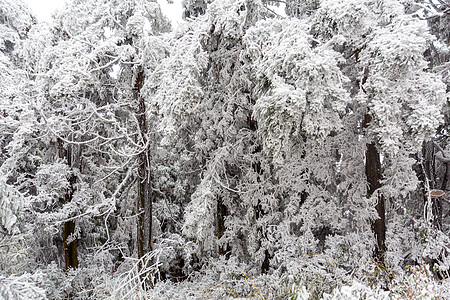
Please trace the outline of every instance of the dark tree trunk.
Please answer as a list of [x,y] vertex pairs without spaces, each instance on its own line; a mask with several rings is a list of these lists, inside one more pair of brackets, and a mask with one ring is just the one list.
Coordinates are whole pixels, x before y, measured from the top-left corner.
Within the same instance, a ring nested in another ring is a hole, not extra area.
[[[137,250],[138,258],[141,259],[144,255],[152,250],[152,198],[150,176],[150,162],[148,149],[144,149],[138,156],[138,188],[137,211],[138,216],[137,223]],[[138,104],[138,109],[137,116],[139,128],[138,140],[145,145],[147,144],[147,126],[145,101],[141,95],[141,91],[144,81],[144,72],[140,69],[135,83],[134,96]],[[143,268],[141,262],[139,264],[139,269]]]
[[[75,231],[75,222],[73,221],[69,221],[64,223],[64,242],[65,262],[65,266],[66,270],[70,268],[74,268],[74,269],[78,267],[78,263],[77,242],[76,238],[71,238]],[[69,239],[71,240],[73,241],[69,241]]]
[[264,254],[264,259],[261,268],[261,274],[267,274],[269,270],[270,264],[270,259],[271,257],[269,252],[268,249],[265,249]]
[[[441,231],[442,229],[443,212],[442,201],[442,197],[439,197],[434,199],[435,201],[436,202],[432,204],[435,206],[436,225]],[[445,163],[445,174],[444,172],[441,188],[442,192],[447,190],[448,178],[449,174],[450,176],[450,168],[449,163]]]
[[[428,190],[433,190],[438,188],[438,177],[436,174],[436,160],[440,151],[444,151],[439,146],[432,141],[428,141],[423,144],[422,155],[423,153],[423,169],[421,179],[423,182],[424,202],[426,206],[428,199],[427,194]],[[441,197],[431,197],[432,215],[432,219],[433,225],[437,228],[441,229],[442,223],[442,201]],[[445,191],[447,188],[449,172],[449,167],[444,154],[441,155],[443,161],[442,162],[445,166],[445,171],[443,175],[443,179],[441,185],[441,190]]]
[[[381,168],[380,155],[376,147],[374,142],[366,145],[366,158],[365,171],[368,184],[368,197],[371,197],[381,186]],[[377,203],[375,207],[378,214],[378,219],[376,219],[372,225],[377,241],[376,256],[380,261],[384,261],[384,254],[386,250],[385,241],[386,228],[385,215],[385,200],[382,194],[378,194],[377,199]],[[371,120],[371,116],[366,113],[363,125],[366,129]]]
[[[434,200],[433,206],[434,210],[433,212],[435,219],[435,224],[441,231],[442,229],[443,212],[442,207],[442,197],[432,199]],[[441,190],[445,192],[447,189],[448,182],[448,178],[450,174],[450,164],[448,161],[444,161],[445,169],[441,186]],[[443,152],[441,157],[446,158],[444,153]]]
[[428,179],[429,188],[432,189],[436,188],[435,163],[435,148],[432,141],[428,142],[426,142],[423,147],[423,151],[425,174],[427,178],[424,180]]
[[[67,270],[71,268],[76,269],[78,266],[77,239],[74,235],[75,233],[75,221],[71,220],[64,223],[63,236],[63,242],[65,261],[65,269]],[[58,138],[59,156],[62,159],[67,160],[68,165],[72,168],[72,153],[68,150],[64,150],[63,145],[63,141]],[[72,201],[73,192],[76,179],[74,175],[71,175],[69,182],[69,187],[62,201],[64,203],[68,203]],[[67,147],[71,147],[70,145]]]
[[[261,274],[267,274],[269,270],[270,266],[270,262],[271,256],[268,249],[264,249],[264,258],[261,267]],[[249,129],[253,131],[257,131],[258,127],[257,121],[255,121],[250,113],[247,118],[247,122]],[[261,162],[257,161],[252,163],[252,168],[259,176],[263,176],[263,171],[261,167]],[[260,203],[259,202],[255,209],[255,217],[257,220],[263,216],[264,212]],[[252,154],[256,154],[262,152],[262,146],[258,145]],[[258,232],[263,236],[261,228],[258,228]],[[254,99],[250,103],[255,104]],[[258,177],[258,182],[260,181]],[[261,240],[259,243],[261,244]],[[262,237],[265,238],[267,237]]]
[[[216,223],[217,237],[219,241],[223,235],[225,231],[225,218],[228,214],[226,206],[223,203],[223,201],[220,197],[217,201],[217,214]],[[227,255],[229,251],[229,246],[227,245],[219,245],[218,250],[219,255]]]

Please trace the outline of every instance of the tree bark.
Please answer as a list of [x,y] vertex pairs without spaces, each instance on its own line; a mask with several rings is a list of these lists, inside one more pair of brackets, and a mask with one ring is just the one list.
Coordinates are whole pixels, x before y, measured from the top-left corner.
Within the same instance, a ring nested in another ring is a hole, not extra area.
[[64,223],[64,242],[65,262],[65,266],[66,270],[70,269],[71,268],[76,269],[78,266],[77,239],[72,237],[75,231],[75,222],[73,221],[69,221]]
[[[440,152],[435,157],[439,159],[444,163],[445,167],[445,172],[443,176],[443,180],[441,186],[441,190],[446,192],[448,183],[448,178],[450,174],[450,163],[449,158],[445,156],[444,151],[442,148],[438,148]],[[433,206],[434,208],[433,214],[434,212],[435,224],[438,229],[442,230],[443,211],[442,210],[442,197],[432,199],[434,200]],[[435,145],[439,146],[437,143]]]
[[[76,269],[78,266],[77,239],[74,235],[75,233],[75,221],[71,220],[64,223],[63,236],[63,242],[65,261],[65,269],[67,270],[71,268]],[[59,156],[62,159],[67,160],[68,165],[72,168],[72,154],[69,150],[64,150],[63,145],[63,141],[58,138]],[[72,174],[69,180],[69,187],[62,201],[64,203],[68,203],[72,201],[73,192],[76,179],[74,175]]]
[[436,186],[435,175],[436,174],[435,169],[435,157],[436,155],[434,147],[433,142],[426,142],[423,147],[423,151],[425,174],[427,178],[424,180],[428,179],[429,188],[433,190]]
[[[442,230],[443,212],[442,197],[432,199],[434,200],[433,206],[434,206],[435,225],[436,225],[438,229]],[[450,168],[449,163],[445,163],[445,172],[443,176],[443,181],[441,186],[441,190],[446,191],[448,182],[448,177],[450,172]]]
[[[380,155],[374,142],[366,145],[366,158],[365,171],[368,184],[368,192],[367,196],[371,197],[377,189],[381,188],[381,168]],[[386,250],[385,241],[386,230],[385,213],[385,200],[383,194],[378,194],[377,199],[377,203],[375,207],[379,217],[373,222],[372,226],[376,237],[377,243],[375,254],[379,261],[384,261],[384,254]],[[371,116],[367,113],[362,126],[366,129],[371,120]]]
[[[225,218],[227,215],[227,209],[225,205],[223,204],[223,200],[219,197],[217,201],[217,210],[216,221],[217,239],[220,240],[223,235],[225,231]],[[229,249],[228,250],[228,245],[219,245],[218,248],[218,254],[221,255],[226,255]]]
[[[138,156],[138,188],[137,211],[138,216],[137,223],[137,248],[138,260],[145,256],[144,255],[152,250],[152,198],[150,176],[150,162],[148,149],[144,149]],[[144,81],[144,73],[142,69],[138,73],[134,90],[134,96],[138,104],[137,116],[139,128],[138,127],[139,133],[138,137],[143,145],[147,145],[147,125],[145,101],[141,95],[141,91]],[[139,271],[142,267],[142,261],[139,264]]]

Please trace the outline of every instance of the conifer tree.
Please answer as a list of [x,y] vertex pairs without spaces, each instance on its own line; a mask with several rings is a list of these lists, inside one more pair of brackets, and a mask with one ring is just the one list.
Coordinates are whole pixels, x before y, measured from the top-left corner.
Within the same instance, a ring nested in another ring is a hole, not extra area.
[[[21,1],[0,0],[0,297],[31,299],[144,299],[185,299],[241,297],[317,299],[423,297],[450,296],[448,270],[450,238],[446,196],[450,159],[447,143],[448,61],[448,3],[440,0],[285,0],[184,0],[184,22],[173,32],[155,0],[72,0],[58,13],[50,25],[39,23]],[[279,12],[276,6],[284,6],[285,14]]]

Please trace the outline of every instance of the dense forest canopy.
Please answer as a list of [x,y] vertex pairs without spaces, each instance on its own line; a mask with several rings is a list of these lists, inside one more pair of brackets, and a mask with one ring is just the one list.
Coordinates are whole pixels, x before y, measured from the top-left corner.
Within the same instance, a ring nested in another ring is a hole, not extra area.
[[[446,299],[450,297],[450,201],[448,196],[450,171],[449,116],[450,79],[450,1],[441,0],[183,0],[185,22],[175,29],[155,0],[70,0],[49,24],[38,21],[22,0],[0,0],[0,299],[224,299],[241,298],[274,299]],[[286,8],[283,17],[272,8],[281,4]]]

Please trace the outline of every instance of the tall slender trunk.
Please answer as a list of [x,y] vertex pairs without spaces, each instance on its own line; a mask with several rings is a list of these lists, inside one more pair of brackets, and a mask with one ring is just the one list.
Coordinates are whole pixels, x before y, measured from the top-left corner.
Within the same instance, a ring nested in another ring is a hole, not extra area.
[[[225,217],[228,215],[227,208],[223,203],[223,201],[220,196],[217,201],[217,208],[216,223],[217,239],[220,240],[224,234],[225,230]],[[219,255],[223,255],[227,254],[228,250],[228,245],[219,245],[218,247],[218,251]]]
[[[435,223],[438,229],[442,230],[443,213],[442,198],[442,197],[433,198],[434,202],[433,204],[434,208]],[[446,191],[447,191],[448,180],[450,175],[450,162],[447,160],[443,150],[439,149],[442,150],[442,162],[445,166],[445,170],[441,186],[441,190],[445,192]],[[434,163],[434,158],[433,161]]]
[[[447,189],[448,181],[450,174],[450,159],[446,155],[443,149],[434,141],[429,141],[425,143],[422,150],[424,159],[423,163],[424,167],[422,178],[423,182],[428,184],[428,186],[425,183],[424,195],[424,201],[427,202],[428,201],[428,197],[426,193],[428,188],[431,190],[438,188],[438,179],[436,175],[436,169],[435,164],[438,159],[445,167],[445,171],[442,177],[443,178],[440,187],[441,190],[445,192]],[[443,216],[442,207],[442,197],[431,197],[432,213],[433,223],[438,229],[442,229],[442,220]]]
[[[381,168],[380,155],[376,147],[374,142],[366,145],[366,158],[365,171],[368,184],[368,197],[371,197],[377,189],[381,188]],[[384,261],[384,254],[386,250],[385,241],[386,230],[385,213],[385,200],[383,194],[378,194],[377,199],[377,203],[375,207],[378,214],[378,219],[375,220],[372,225],[377,241],[376,256],[379,261]],[[371,120],[371,116],[367,113],[362,126],[366,129]]]
[[430,189],[434,189],[436,188],[436,184],[435,157],[435,153],[436,155],[435,147],[432,141],[429,141],[424,143],[422,153],[423,153],[424,161],[424,165],[426,178],[424,178],[424,180],[428,180],[428,184]]
[[[150,162],[148,149],[146,149],[138,155],[138,188],[137,211],[138,215],[137,226],[137,250],[138,258],[141,259],[144,255],[152,250],[152,197],[150,177]],[[138,73],[134,90],[134,96],[138,104],[137,116],[139,128],[139,133],[138,137],[145,146],[147,143],[147,125],[145,101],[141,95],[141,91],[144,81],[144,73],[142,69]],[[139,269],[143,268],[140,261],[139,265]]]
[[[71,220],[64,223],[63,238],[63,242],[65,261],[65,266],[66,270],[72,268],[74,269],[78,267],[78,263],[77,240],[75,236],[75,221]],[[62,159],[66,159],[69,167],[73,168],[72,154],[68,147],[67,151],[63,149],[63,141],[58,138],[59,156]],[[76,177],[72,174],[69,180],[69,187],[62,201],[64,203],[68,203],[72,201],[72,199]],[[70,145],[67,146],[70,147]]]

